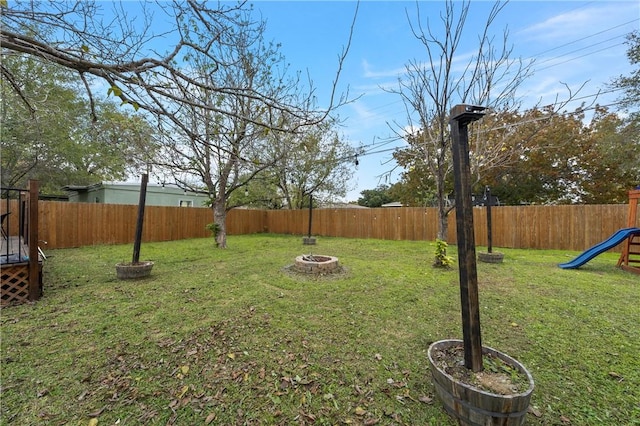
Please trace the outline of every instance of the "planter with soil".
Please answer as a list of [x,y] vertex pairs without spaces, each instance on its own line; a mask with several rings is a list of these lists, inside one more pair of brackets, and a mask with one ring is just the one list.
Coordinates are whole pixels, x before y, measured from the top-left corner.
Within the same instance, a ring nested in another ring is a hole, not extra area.
[[465,367],[463,340],[441,340],[430,345],[428,355],[433,382],[438,396],[442,401],[447,412],[458,420],[459,425],[506,426],[519,426],[524,424],[534,386],[533,378],[523,365],[507,355],[488,347],[482,346],[484,371],[475,373]]
[[148,277],[150,275],[154,262],[150,261],[143,261],[141,262],[136,262],[120,263],[116,264],[117,279],[136,279]]

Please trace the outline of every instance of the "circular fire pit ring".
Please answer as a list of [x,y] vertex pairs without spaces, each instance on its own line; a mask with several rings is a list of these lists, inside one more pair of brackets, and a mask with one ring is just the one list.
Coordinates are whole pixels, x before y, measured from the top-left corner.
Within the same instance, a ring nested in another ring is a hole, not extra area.
[[309,274],[315,274],[319,275],[324,274],[329,274],[341,271],[337,257],[322,255],[302,255],[296,257],[294,267],[294,269],[298,272]]

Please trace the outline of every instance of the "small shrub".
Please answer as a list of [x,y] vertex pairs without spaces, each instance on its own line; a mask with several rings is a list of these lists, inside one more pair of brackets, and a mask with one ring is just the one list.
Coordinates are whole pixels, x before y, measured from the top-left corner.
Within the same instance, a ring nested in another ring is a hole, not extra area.
[[448,243],[445,241],[438,239],[437,238],[436,243],[435,259],[433,265],[434,267],[443,268],[449,268],[453,265],[454,261],[452,257],[447,255],[447,251]]

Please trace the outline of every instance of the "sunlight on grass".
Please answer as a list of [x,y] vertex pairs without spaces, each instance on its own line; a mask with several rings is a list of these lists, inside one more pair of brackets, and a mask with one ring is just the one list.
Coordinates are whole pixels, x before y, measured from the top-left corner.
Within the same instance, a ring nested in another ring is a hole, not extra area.
[[[142,244],[141,259],[156,261],[150,278],[137,281],[118,281],[114,264],[129,259],[131,246],[103,246],[51,251],[45,268],[44,297],[36,303],[2,309],[2,424],[86,424],[94,417],[102,424],[323,424],[454,424],[434,397],[426,355],[427,345],[436,340],[461,337],[457,270],[432,269],[435,242],[396,241],[320,238],[316,247],[303,246],[298,236],[256,235],[230,237],[228,250],[216,250],[211,239]],[[578,270],[562,270],[556,266],[576,253],[501,249],[505,254],[504,264],[478,264],[483,343],[515,357],[530,370],[536,383],[527,424],[552,425],[570,421],[573,425],[640,424],[640,343],[639,276],[615,269],[617,253],[605,253]],[[295,275],[285,269],[298,255],[310,252],[340,257],[345,273],[317,278]]]

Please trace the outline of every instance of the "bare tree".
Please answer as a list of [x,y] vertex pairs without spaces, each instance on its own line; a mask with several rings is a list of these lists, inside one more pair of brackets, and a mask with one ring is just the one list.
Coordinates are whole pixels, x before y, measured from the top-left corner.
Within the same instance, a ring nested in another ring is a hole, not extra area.
[[[0,42],[3,52],[9,51],[20,52],[58,64],[79,74],[92,100],[94,95],[91,78],[99,78],[109,85],[108,93],[137,109],[142,109],[159,116],[171,117],[185,104],[217,113],[244,118],[238,112],[226,110],[189,95],[193,88],[222,95],[243,96],[270,109],[285,111],[296,116],[300,125],[322,121],[330,111],[345,101],[345,97],[334,97],[342,65],[348,51],[348,44],[339,57],[329,105],[323,110],[310,110],[313,91],[312,87],[305,98],[296,100],[295,104],[287,103],[250,88],[217,84],[218,80],[193,79],[190,69],[182,66],[183,59],[196,57],[212,65],[210,73],[215,73],[225,66],[224,59],[217,56],[219,45],[233,43],[229,31],[243,24],[248,7],[244,1],[233,4],[215,2],[215,7],[209,7],[210,2],[193,0],[166,3],[158,0],[153,11],[147,2],[140,2],[141,13],[130,17],[124,4],[115,2],[111,11],[103,11],[101,2],[83,1],[72,2],[44,1],[40,2],[20,1],[0,4],[2,11],[2,26],[0,30]],[[174,21],[164,33],[154,33],[152,22]],[[0,68],[4,77],[12,82],[22,77],[14,75],[8,70]],[[165,52],[158,52],[151,47],[153,43],[172,46]],[[273,126],[273,123],[258,122],[259,125]]]
[[[183,94],[185,103],[175,106],[176,114],[169,118],[164,117],[160,122],[166,139],[163,143],[166,161],[162,164],[181,186],[196,189],[205,186],[211,201],[216,229],[216,243],[218,247],[226,248],[226,212],[233,207],[228,201],[233,192],[245,186],[258,173],[271,165],[273,161],[266,154],[271,137],[279,138],[289,123],[300,117],[286,109],[275,109],[253,96],[247,96],[241,92],[223,94],[203,89],[195,84]],[[286,70],[277,46],[263,41],[264,23],[252,23],[250,13],[245,13],[243,19],[238,19],[235,26],[229,29],[214,48],[217,62],[213,64],[210,59],[199,56],[190,57],[187,62],[192,71],[192,80],[211,87],[237,87],[260,94],[280,105],[294,105],[298,94],[297,81],[286,77]],[[233,111],[232,115],[220,111]],[[199,106],[198,102],[204,104],[206,108]]]
[[[425,49],[426,61],[414,59],[407,62],[405,75],[399,79],[399,87],[388,91],[399,95],[403,100],[411,131],[407,134],[405,126],[400,127],[395,123],[399,135],[410,143],[409,154],[417,156],[431,173],[436,186],[436,198],[439,216],[438,239],[447,240],[447,216],[452,207],[447,201],[448,193],[445,185],[452,168],[449,131],[449,111],[457,102],[481,105],[502,111],[508,111],[518,107],[516,90],[531,72],[531,62],[527,63],[511,58],[512,49],[508,46],[508,30],[504,30],[501,39],[497,40],[491,33],[493,23],[506,3],[497,0],[486,17],[482,33],[477,35],[477,43],[473,49],[475,53],[468,60],[460,65],[460,44],[466,35],[464,30],[469,16],[470,1],[457,2],[446,0],[444,12],[440,13],[440,23],[444,32],[439,37],[429,20],[423,24],[419,3],[417,3],[415,19],[407,11],[407,16],[413,33]],[[400,152],[399,156],[408,154]]]
[[[147,3],[142,3],[142,22],[132,24],[122,3],[117,3],[106,21],[98,3],[85,1],[67,2],[16,2],[10,7],[3,2],[0,41],[3,51],[20,52],[52,62],[78,73],[93,104],[92,78],[106,81],[108,88],[107,93],[120,99],[121,103],[143,110],[156,117],[159,128],[165,132],[167,160],[161,165],[169,168],[179,184],[188,187],[204,185],[212,198],[214,221],[219,230],[217,241],[219,247],[226,247],[225,221],[228,196],[269,164],[260,159],[268,136],[299,132],[302,128],[323,122],[335,109],[347,102],[349,93],[336,96],[338,80],[348,51],[357,13],[357,6],[346,46],[338,57],[337,67],[327,106],[317,108],[312,80],[299,82],[299,73],[292,81],[280,67],[282,60],[276,48],[263,40],[264,22],[251,19],[251,9],[243,1],[233,5],[217,2],[213,8],[205,1],[188,0],[169,3],[158,1],[154,10],[160,17],[154,17]],[[172,28],[164,33],[153,33],[151,22],[173,20]],[[165,39],[174,42],[166,54],[149,48],[153,43]],[[3,76],[11,82],[20,78],[2,68]],[[38,25],[38,31],[30,31],[34,23]]]

